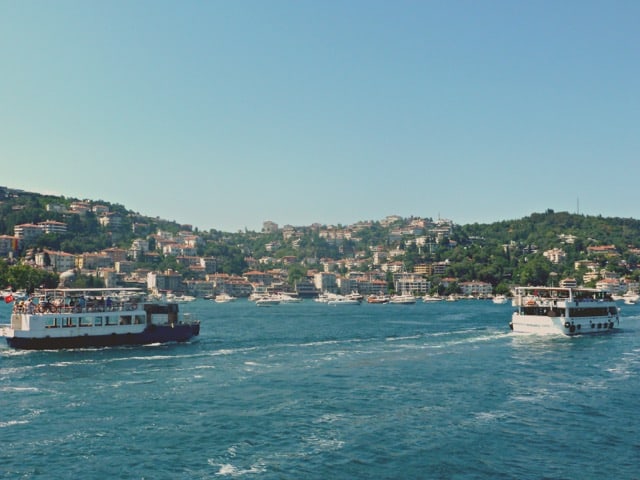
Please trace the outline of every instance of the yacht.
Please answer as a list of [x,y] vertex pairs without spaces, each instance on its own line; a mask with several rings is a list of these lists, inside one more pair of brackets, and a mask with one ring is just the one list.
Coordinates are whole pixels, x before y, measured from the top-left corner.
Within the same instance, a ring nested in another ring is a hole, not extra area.
[[214,300],[217,303],[228,303],[237,300],[237,297],[235,297],[225,292],[222,292],[215,297]]
[[394,304],[415,304],[416,302],[416,297],[413,295],[408,293],[404,293],[402,294],[392,295],[390,298],[389,303]]

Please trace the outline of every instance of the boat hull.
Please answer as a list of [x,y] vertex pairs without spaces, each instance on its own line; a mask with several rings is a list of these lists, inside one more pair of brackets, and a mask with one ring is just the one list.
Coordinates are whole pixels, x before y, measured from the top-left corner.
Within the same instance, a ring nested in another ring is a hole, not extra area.
[[30,350],[43,350],[89,348],[121,346],[133,346],[160,343],[185,342],[198,335],[200,331],[199,323],[193,324],[152,325],[137,333],[115,333],[103,335],[88,335],[64,337],[30,337],[16,336],[6,337],[7,344],[12,348]]
[[514,333],[551,335],[556,334],[561,334],[569,336],[609,333],[617,330],[618,320],[614,317],[610,318],[596,317],[582,317],[575,319],[567,319],[563,317],[555,317],[531,315],[521,315],[514,313],[510,326]]

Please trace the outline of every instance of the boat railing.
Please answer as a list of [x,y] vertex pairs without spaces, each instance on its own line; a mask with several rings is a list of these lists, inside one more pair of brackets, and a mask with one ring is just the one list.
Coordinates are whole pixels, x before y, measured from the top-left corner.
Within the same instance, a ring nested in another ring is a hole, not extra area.
[[138,302],[132,301],[90,301],[71,304],[60,302],[55,300],[50,302],[40,302],[36,303],[28,300],[14,303],[13,313],[22,313],[39,315],[61,313],[72,314],[104,312],[134,311],[138,309]]

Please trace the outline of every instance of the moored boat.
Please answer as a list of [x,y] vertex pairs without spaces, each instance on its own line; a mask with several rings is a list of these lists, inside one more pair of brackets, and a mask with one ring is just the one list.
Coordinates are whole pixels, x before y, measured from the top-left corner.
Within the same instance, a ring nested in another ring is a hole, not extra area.
[[557,287],[516,287],[512,304],[516,309],[513,314],[510,326],[515,333],[527,333],[577,335],[604,333],[615,330],[619,325],[619,310],[610,294],[597,289]]
[[235,297],[225,292],[224,292],[217,294],[214,300],[217,303],[228,303],[237,300],[237,297]]
[[302,298],[300,298],[297,294],[290,292],[280,292],[276,295],[282,304],[283,303],[287,304],[292,303],[298,303],[302,302]]
[[280,296],[276,295],[266,295],[257,299],[255,302],[257,307],[263,307],[279,305],[281,302]]
[[373,294],[367,297],[367,303],[376,304],[384,304],[389,303],[390,299],[391,298],[387,295],[383,294]]
[[389,303],[396,304],[415,304],[416,302],[416,297],[413,295],[409,293],[402,293],[404,294],[400,294],[392,295],[390,298]]
[[360,305],[361,301],[355,298],[351,298],[350,296],[346,295],[337,295],[325,303],[332,306],[345,305]]
[[438,296],[435,296],[427,294],[423,296],[423,301],[424,303],[437,302],[442,301],[442,298]]
[[495,304],[506,304],[508,301],[507,297],[504,295],[497,295],[492,298],[492,302]]
[[200,321],[179,317],[178,304],[155,301],[148,301],[139,289],[111,288],[65,289],[42,290],[37,296],[30,297],[26,300],[14,303],[10,324],[0,325],[0,336],[5,337],[8,345],[13,348],[38,350],[116,346],[125,345],[142,345],[155,343],[184,342],[200,334]]

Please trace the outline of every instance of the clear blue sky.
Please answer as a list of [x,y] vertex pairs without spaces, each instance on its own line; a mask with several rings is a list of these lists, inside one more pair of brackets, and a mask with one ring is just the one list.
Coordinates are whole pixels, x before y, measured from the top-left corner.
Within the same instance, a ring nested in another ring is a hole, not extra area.
[[554,209],[585,214],[639,218],[640,203],[640,1],[548,1],[444,1],[302,0],[174,1],[0,0],[0,185],[39,192],[118,203],[143,214],[225,231],[259,230],[266,219],[282,225],[345,224],[391,215],[450,218],[457,223],[491,222]]

